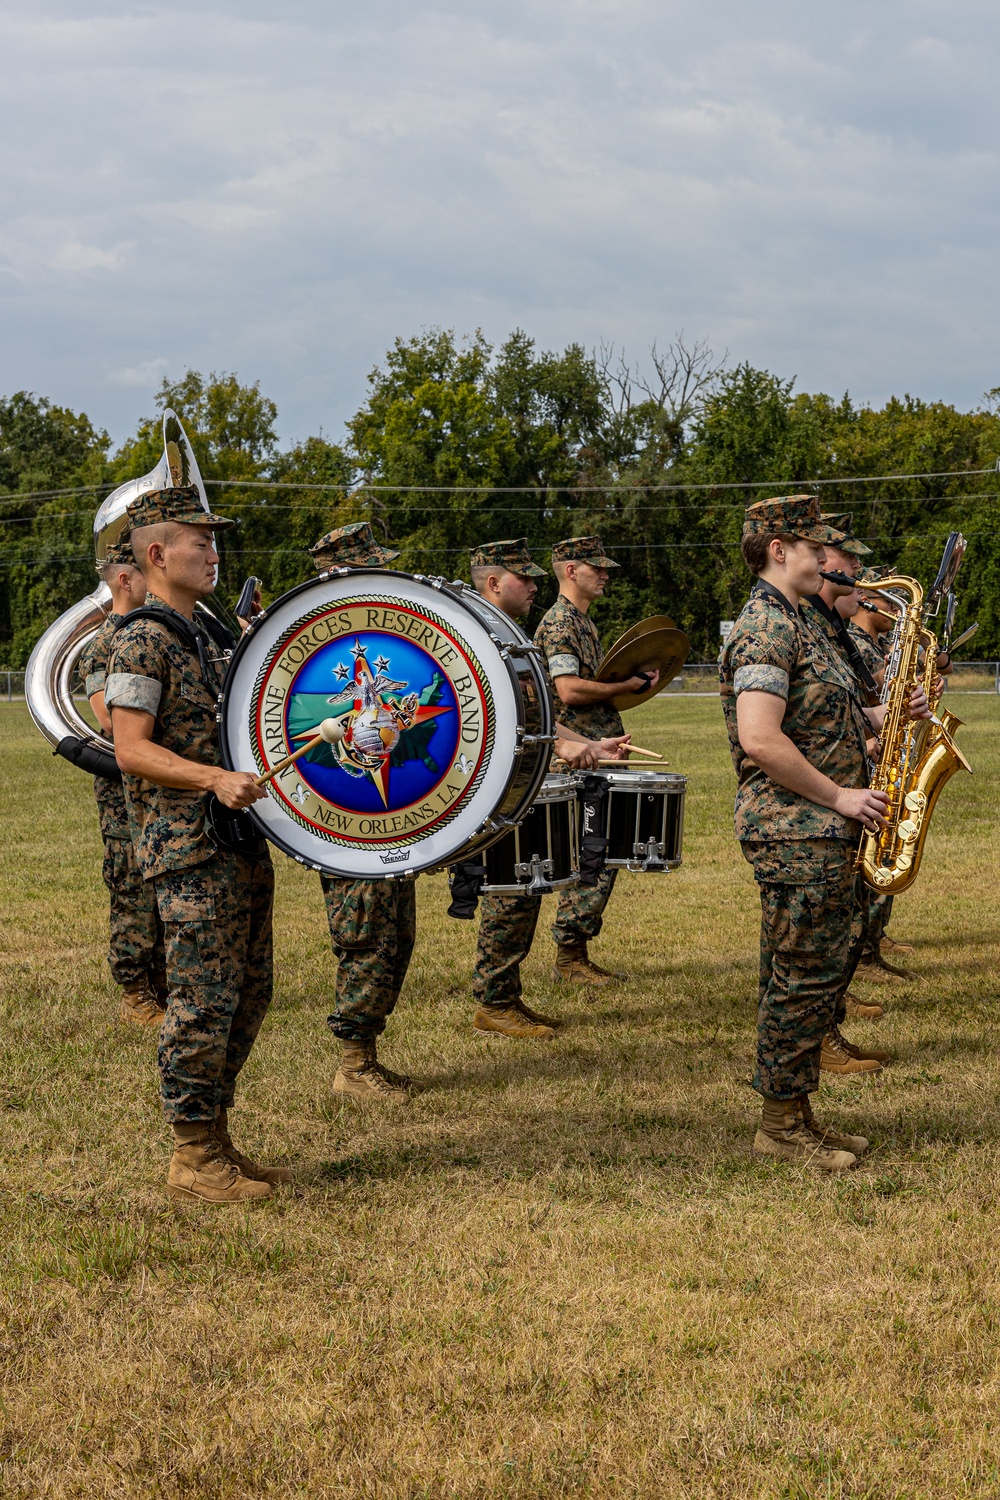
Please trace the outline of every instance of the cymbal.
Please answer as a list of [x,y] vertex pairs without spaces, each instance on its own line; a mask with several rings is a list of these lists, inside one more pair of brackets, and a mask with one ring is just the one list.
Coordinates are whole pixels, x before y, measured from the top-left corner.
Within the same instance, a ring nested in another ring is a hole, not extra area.
[[624,692],[609,701],[620,712],[639,706],[653,696],[682,669],[690,649],[690,643],[685,634],[679,630],[655,628],[647,633],[640,634],[622,644],[617,641],[605,658],[597,674],[597,681],[626,680],[637,672],[659,670],[660,676],[657,684],[639,693]]
[[655,629],[671,630],[677,628],[673,619],[665,615],[651,616],[631,627],[615,640],[608,650],[608,655],[638,636],[644,635]]

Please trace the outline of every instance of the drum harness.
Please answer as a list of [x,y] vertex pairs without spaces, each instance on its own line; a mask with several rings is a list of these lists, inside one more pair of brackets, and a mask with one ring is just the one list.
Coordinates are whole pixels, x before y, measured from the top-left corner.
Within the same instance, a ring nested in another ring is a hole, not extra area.
[[[207,691],[218,699],[221,685],[218,667],[227,665],[237,641],[227,626],[205,611],[194,622],[171,607],[144,607],[131,611],[124,617],[115,634],[126,624],[139,620],[149,620],[166,626],[198,660],[201,679]],[[205,798],[206,821],[210,837],[219,849],[258,859],[266,851],[266,840],[258,831],[247,811],[227,808],[211,791]],[[217,654],[208,654],[211,646],[216,648]]]

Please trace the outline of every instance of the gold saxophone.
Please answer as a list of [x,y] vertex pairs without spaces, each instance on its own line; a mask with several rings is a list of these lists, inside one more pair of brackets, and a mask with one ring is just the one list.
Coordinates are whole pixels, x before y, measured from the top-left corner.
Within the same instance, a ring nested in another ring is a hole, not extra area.
[[[872,584],[857,583],[858,589],[885,594],[900,610],[888,661],[882,699],[888,705],[881,737],[882,749],[870,786],[889,796],[884,828],[862,834],[857,863],[867,884],[880,893],[893,894],[907,889],[917,878],[931,816],[943,787],[959,767],[971,772],[971,768],[952,738],[962,721],[947,709],[937,716],[937,638],[927,629],[922,612],[923,590],[915,579],[892,575]],[[923,685],[934,716],[928,720],[911,720],[907,706],[915,687]]]

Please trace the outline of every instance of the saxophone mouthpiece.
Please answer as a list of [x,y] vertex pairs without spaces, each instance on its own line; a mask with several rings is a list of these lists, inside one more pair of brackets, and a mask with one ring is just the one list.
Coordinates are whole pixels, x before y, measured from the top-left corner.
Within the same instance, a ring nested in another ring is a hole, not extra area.
[[840,570],[824,570],[820,569],[820,576],[824,579],[835,584],[848,587],[853,589],[856,585],[856,580]]

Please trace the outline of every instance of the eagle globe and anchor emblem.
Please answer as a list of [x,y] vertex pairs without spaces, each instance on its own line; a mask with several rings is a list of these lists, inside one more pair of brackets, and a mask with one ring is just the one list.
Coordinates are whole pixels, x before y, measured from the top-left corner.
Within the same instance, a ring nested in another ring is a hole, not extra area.
[[391,608],[351,602],[300,620],[277,644],[257,679],[255,733],[256,757],[262,772],[317,733],[322,720],[336,718],[345,732],[339,744],[318,743],[271,783],[271,790],[294,819],[336,844],[398,847],[418,840],[456,815],[479,783],[493,736],[492,696],[487,677],[465,644],[444,620],[400,602]]

